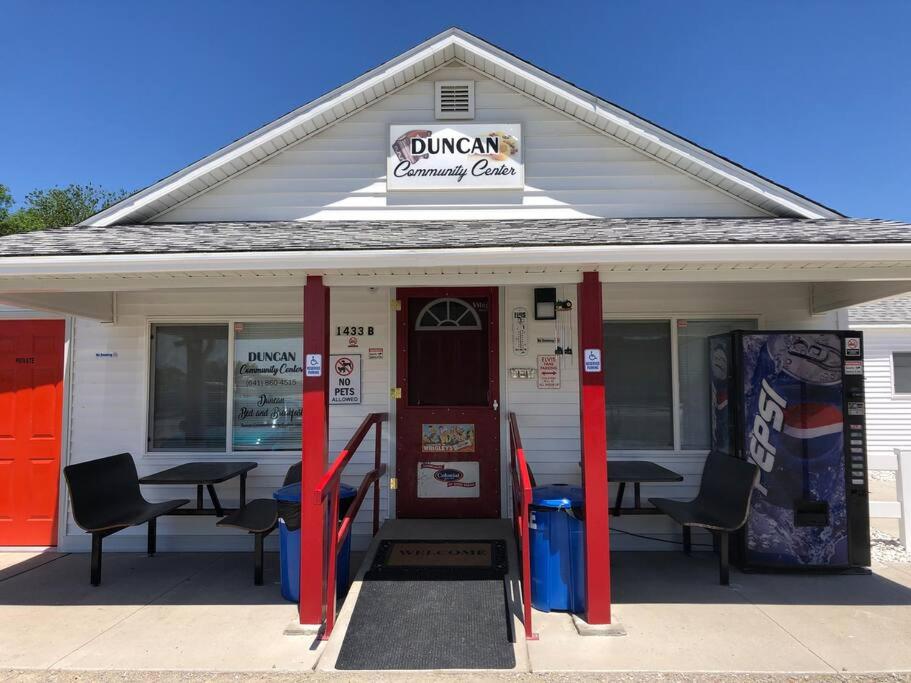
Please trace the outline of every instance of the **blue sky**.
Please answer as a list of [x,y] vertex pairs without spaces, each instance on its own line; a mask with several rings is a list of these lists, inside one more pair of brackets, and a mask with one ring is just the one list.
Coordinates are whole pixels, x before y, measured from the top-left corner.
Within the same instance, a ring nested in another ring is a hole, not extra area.
[[908,50],[911,2],[717,1],[615,2],[361,2],[190,0],[149,2],[0,0],[0,179],[20,200],[31,188],[89,181],[110,188],[139,189],[455,24],[609,100],[848,215],[911,220],[911,57]]

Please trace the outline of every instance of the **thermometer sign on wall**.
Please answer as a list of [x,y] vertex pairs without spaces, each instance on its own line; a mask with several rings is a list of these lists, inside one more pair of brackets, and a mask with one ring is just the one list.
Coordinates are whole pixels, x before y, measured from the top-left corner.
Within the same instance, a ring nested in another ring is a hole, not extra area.
[[513,309],[512,320],[513,354],[521,356],[527,355],[528,350],[528,310],[524,307],[517,307]]

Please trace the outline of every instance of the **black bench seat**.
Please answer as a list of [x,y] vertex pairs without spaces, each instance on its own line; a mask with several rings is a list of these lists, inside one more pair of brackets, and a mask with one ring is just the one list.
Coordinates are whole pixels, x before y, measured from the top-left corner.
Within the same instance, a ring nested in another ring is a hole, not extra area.
[[94,586],[100,585],[102,542],[104,537],[126,528],[148,523],[147,551],[149,556],[154,555],[156,548],[156,517],[167,514],[188,503],[189,499],[178,499],[157,503],[151,503],[142,497],[134,460],[128,452],[64,467],[64,474],[69,492],[74,520],[79,527],[92,535],[90,582]]
[[707,529],[712,532],[718,544],[720,584],[729,585],[729,534],[744,526],[748,518],[752,493],[759,479],[760,471],[756,464],[712,450],[706,460],[697,497],[691,501],[684,502],[663,498],[649,498],[651,504],[683,526],[683,550],[688,555],[691,550],[691,529],[695,527]]
[[217,525],[240,528],[253,533],[261,533],[273,530],[277,521],[277,506],[276,501],[267,499],[257,499],[250,502],[244,507],[226,516],[217,522]]
[[[277,500],[271,499],[255,499],[236,511],[226,516],[217,522],[218,526],[238,528],[246,531],[254,535],[254,585],[263,585],[264,539],[277,527],[279,511]],[[301,463],[297,462],[289,468],[284,479],[283,486],[301,482]]]

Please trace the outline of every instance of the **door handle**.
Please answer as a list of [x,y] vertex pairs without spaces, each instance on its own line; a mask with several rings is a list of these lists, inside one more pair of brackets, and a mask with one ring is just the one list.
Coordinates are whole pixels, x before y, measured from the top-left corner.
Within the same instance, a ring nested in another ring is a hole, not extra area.
[[498,411],[498,409],[499,405],[497,400],[495,398],[492,405],[494,411]]

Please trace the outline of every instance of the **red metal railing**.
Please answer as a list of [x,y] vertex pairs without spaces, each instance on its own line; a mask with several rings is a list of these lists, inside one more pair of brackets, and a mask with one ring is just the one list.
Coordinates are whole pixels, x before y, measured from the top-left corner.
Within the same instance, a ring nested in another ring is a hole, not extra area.
[[527,640],[537,640],[538,636],[532,630],[531,586],[530,565],[529,519],[530,513],[529,509],[532,499],[532,484],[515,414],[509,413],[510,450],[510,465],[512,481],[513,507],[513,519],[521,568],[520,579],[522,595],[524,630]]
[[[324,508],[324,524],[326,520],[326,498],[330,499],[328,507],[328,546],[323,562],[323,587],[326,625],[322,635],[323,640],[328,639],[334,627],[336,612],[336,577],[338,548],[344,543],[359,509],[372,484],[373,487],[373,534],[378,533],[380,500],[379,482],[386,470],[386,465],[381,463],[382,435],[382,423],[388,420],[388,413],[372,413],[367,416],[327,471],[314,492],[314,502]],[[340,479],[342,472],[372,427],[375,427],[375,468],[365,475],[350,506],[342,519],[338,518]]]

